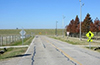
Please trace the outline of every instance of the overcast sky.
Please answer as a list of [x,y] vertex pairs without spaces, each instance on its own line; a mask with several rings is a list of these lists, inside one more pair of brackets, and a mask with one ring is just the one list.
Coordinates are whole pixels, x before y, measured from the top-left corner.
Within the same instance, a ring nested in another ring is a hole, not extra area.
[[[19,28],[21,29],[22,27],[26,29],[55,29],[56,21],[58,21],[58,28],[62,28],[62,17],[63,15],[67,17],[65,19],[64,22],[64,26],[69,24],[69,23],[71,19],[75,19],[76,15],[78,15],[80,19],[80,4],[79,0],[0,0],[0,29],[14,29]],[[94,21],[97,16],[100,20],[100,0],[82,0],[82,3],[84,3],[84,6],[82,8],[82,20],[84,19],[87,13],[90,13],[92,19],[93,19]]]

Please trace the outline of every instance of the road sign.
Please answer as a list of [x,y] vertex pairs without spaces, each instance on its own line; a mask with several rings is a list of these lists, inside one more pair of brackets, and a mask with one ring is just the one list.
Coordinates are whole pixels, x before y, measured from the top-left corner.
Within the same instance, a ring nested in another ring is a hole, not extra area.
[[69,32],[67,32],[67,37],[69,34]]
[[67,38],[68,40],[69,33],[71,32],[67,32]]
[[25,36],[21,36],[21,38],[25,38]]
[[23,28],[20,32],[21,35],[25,35],[26,33]]
[[94,35],[90,30],[86,35],[89,39],[92,39],[90,38],[94,36]]
[[91,43],[93,40],[91,38],[95,35],[90,31],[85,35],[90,39],[87,40],[89,43],[89,47],[91,50]]
[[89,42],[90,42],[94,41],[91,39],[86,40]]
[[25,32],[23,28],[20,32],[22,41],[22,46],[23,44],[26,32]]
[[91,42],[92,42],[92,39],[91,39],[94,35],[90,30],[86,35],[89,39],[86,41]]
[[41,35],[41,32],[38,33]]

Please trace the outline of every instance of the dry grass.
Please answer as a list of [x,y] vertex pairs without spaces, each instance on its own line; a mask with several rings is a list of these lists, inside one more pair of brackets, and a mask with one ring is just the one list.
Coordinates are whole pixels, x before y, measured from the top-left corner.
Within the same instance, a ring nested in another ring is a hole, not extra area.
[[[26,34],[30,34],[33,33],[35,35],[40,35],[40,33],[41,31],[41,35],[55,35],[55,29],[24,29],[26,32]],[[16,30],[18,29],[3,29],[1,30],[0,31],[0,35],[18,35],[16,34],[21,35],[18,33],[22,30],[20,29]],[[62,33],[62,29],[58,29],[57,31],[58,35],[61,35]]]
[[[68,39],[65,35],[64,39],[62,36],[56,36],[58,37],[50,36],[53,38],[61,40],[69,43],[75,45],[89,45],[89,42],[87,42],[87,39],[82,39],[80,42],[79,38],[72,37],[68,37]],[[100,45],[100,42],[91,42],[91,45]]]

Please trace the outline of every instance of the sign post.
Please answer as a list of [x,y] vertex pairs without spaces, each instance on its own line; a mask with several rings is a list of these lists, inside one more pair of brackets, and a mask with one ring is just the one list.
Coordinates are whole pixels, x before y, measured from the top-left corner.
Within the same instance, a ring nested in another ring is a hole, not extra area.
[[91,43],[93,40],[91,38],[95,35],[90,31],[85,35],[90,39],[87,40],[89,43],[89,47],[91,50]]
[[68,31],[67,34],[67,38],[68,40],[69,33]]
[[22,40],[22,46],[23,44],[26,32],[25,32],[23,28],[20,32]]

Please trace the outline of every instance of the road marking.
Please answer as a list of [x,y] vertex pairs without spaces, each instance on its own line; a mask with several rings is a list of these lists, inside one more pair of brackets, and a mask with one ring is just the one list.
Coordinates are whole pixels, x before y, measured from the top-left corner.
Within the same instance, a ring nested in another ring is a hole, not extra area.
[[57,47],[49,41],[46,39],[44,39],[54,47],[64,54],[64,55],[74,62],[75,62],[79,65],[83,65],[82,64],[73,58],[71,57],[62,50]]
[[30,48],[33,44],[36,38],[36,36],[35,36],[32,41],[27,50],[25,53],[26,54],[27,54]]

